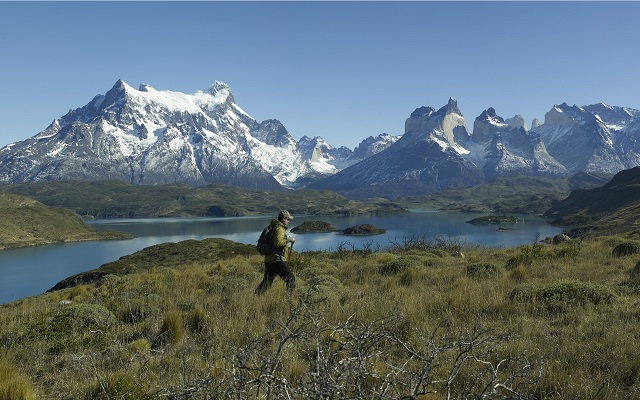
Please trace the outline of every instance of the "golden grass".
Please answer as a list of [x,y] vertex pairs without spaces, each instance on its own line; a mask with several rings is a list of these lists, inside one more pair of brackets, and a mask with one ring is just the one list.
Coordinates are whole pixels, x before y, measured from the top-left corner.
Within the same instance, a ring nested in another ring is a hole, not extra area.
[[[386,387],[395,396],[415,394],[415,398],[460,398],[477,397],[500,398],[510,393],[497,383],[528,397],[540,399],[616,399],[640,397],[640,285],[632,277],[638,256],[612,257],[611,249],[625,237],[595,239],[558,246],[533,245],[510,249],[470,248],[462,259],[441,251],[346,252],[334,253],[311,252],[299,255],[293,264],[298,286],[290,300],[284,284],[278,279],[264,295],[253,294],[263,274],[260,256],[240,256],[209,262],[204,261],[153,269],[122,276],[108,275],[95,285],[84,285],[34,297],[0,306],[0,351],[11,356],[12,373],[26,391],[48,399],[119,398],[218,398],[235,391],[249,397],[276,397],[287,389],[296,399],[311,395],[312,382],[344,367],[343,375],[352,377],[354,383],[343,381],[344,390],[376,397]],[[326,380],[325,395],[337,397]],[[428,366],[428,372],[421,381],[418,372]]]
[[15,364],[9,360],[2,357],[0,360],[0,400],[32,400],[36,399],[29,381]]

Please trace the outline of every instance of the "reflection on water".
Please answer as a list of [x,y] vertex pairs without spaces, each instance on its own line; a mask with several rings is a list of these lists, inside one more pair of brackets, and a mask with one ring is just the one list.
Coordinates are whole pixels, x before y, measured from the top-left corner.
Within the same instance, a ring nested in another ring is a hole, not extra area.
[[[142,219],[99,220],[88,222],[98,230],[110,229],[130,232],[138,237],[131,240],[94,242],[40,246],[22,249],[0,251],[0,304],[46,291],[65,278],[78,273],[96,268],[101,265],[155,244],[193,239],[198,240],[213,237],[223,238],[246,244],[254,244],[262,230],[273,216],[260,217]],[[475,226],[465,222],[480,215],[442,212],[415,212],[404,215],[337,217],[298,216],[290,222],[291,229],[308,220],[321,220],[341,229],[361,224],[371,224],[387,231],[384,235],[357,237],[329,233],[296,235],[295,249],[299,251],[310,250],[336,250],[340,245],[348,248],[387,248],[393,243],[402,243],[407,238],[417,237],[432,240],[436,238],[489,247],[507,247],[533,243],[538,239],[554,236],[561,230],[548,225],[543,219],[525,215],[525,222],[508,225],[511,230],[507,232],[496,232],[497,225]]]

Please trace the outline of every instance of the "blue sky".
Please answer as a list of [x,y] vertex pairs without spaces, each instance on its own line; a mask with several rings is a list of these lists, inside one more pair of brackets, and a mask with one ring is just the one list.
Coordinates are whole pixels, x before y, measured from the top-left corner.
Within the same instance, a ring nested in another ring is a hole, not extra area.
[[208,88],[216,79],[229,85],[237,104],[258,121],[273,118],[280,120],[296,140],[303,136],[322,136],[330,145],[354,148],[362,139],[385,132],[396,135],[404,133],[404,121],[414,109],[422,106],[443,107],[451,96],[456,99],[471,132],[474,118],[491,106],[505,119],[521,113],[529,126],[533,118],[541,119],[554,104],[586,105],[601,102],[640,110],[640,2],[361,2],[8,2],[0,1],[0,146],[32,137],[68,111],[85,105],[96,95],[106,93],[119,78],[136,88],[143,82],[156,89],[190,93]]

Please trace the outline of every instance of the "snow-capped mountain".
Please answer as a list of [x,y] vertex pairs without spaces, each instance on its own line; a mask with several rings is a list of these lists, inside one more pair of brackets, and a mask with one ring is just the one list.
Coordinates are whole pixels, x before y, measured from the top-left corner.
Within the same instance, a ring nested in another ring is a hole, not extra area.
[[393,136],[386,133],[383,133],[375,137],[370,136],[360,142],[358,146],[354,150],[349,158],[351,160],[355,163],[363,160],[384,150],[400,139],[401,135]]
[[387,198],[433,192],[449,187],[478,184],[485,180],[483,173],[467,156],[470,152],[460,144],[469,141],[470,135],[455,100],[450,99],[447,105],[438,110],[428,107],[417,108],[406,121],[404,135],[385,150],[373,155],[358,163],[311,185],[312,188],[332,190],[355,197],[383,197]]
[[316,172],[325,176],[331,175],[350,165],[354,164],[357,161],[348,161],[353,152],[352,150],[346,147],[335,148],[330,145],[322,138],[317,136],[312,138],[305,135],[298,142],[298,147],[302,155],[313,167]]
[[319,137],[302,137],[297,143],[276,118],[258,122],[236,104],[228,86],[218,81],[207,90],[189,94],[157,90],[143,83],[137,90],[120,80],[105,94],[97,96],[83,107],[70,111],[32,138],[0,148],[0,183],[63,180],[124,180],[134,184],[187,183],[191,185],[226,184],[249,188],[281,190],[307,187],[332,190],[356,197],[394,197],[432,192],[450,187],[476,184],[501,176],[515,174],[551,176],[564,176],[578,172],[613,173],[640,165],[640,110],[597,104],[581,107],[562,104],[551,108],[542,124],[535,118],[529,131],[521,115],[504,120],[490,107],[474,120],[473,135],[468,132],[464,117],[453,99],[438,110],[431,107],[418,107],[405,122],[405,133],[399,137],[383,134],[366,138],[353,150],[344,147],[334,148]]
[[228,85],[218,81],[206,91],[199,91],[193,94],[157,90],[144,84],[137,90],[120,80],[104,95],[98,95],[86,106],[71,111],[32,138],[0,148],[0,181],[9,182],[44,181],[67,179],[103,180],[107,179],[126,180],[133,184],[154,184],[182,182],[197,186],[208,184],[227,184],[250,188],[283,190],[283,186],[295,186],[297,181],[308,176],[327,174],[324,170],[316,171],[313,164],[304,159],[296,143],[279,121],[273,119],[258,123],[236,104]]
[[581,172],[603,172],[614,174],[621,170],[631,168],[640,164],[640,111],[621,107],[615,107],[599,104],[581,107],[564,104],[552,106],[550,111],[546,113],[544,123],[532,130],[543,138],[549,153],[572,173]]
[[493,108],[486,109],[474,122],[473,135],[469,134],[463,117],[454,100],[450,99],[448,104],[436,112],[432,107],[422,107],[415,110],[405,122],[405,134],[387,149],[330,177],[311,185],[311,187],[333,190],[355,197],[393,197],[437,191],[452,186],[469,185],[502,176],[515,174],[560,177],[580,172],[611,174],[640,164],[640,111],[601,104],[583,107],[555,106],[547,114],[543,125],[534,119],[531,130],[527,132],[525,120],[519,115],[506,120],[497,115]]
[[305,160],[309,161],[316,172],[325,172],[325,177],[334,174],[345,168],[355,164],[367,158],[384,150],[400,138],[400,136],[392,136],[384,133],[375,137],[370,136],[360,142],[358,146],[353,150],[343,146],[335,148],[325,142],[323,138],[319,137],[310,138],[305,135],[298,142],[298,147]]
[[520,116],[505,120],[496,114],[495,110],[490,107],[475,119],[472,140],[467,146],[471,150],[469,156],[483,171],[487,179],[494,179],[501,176],[518,174],[536,176],[556,177],[569,175],[567,169],[549,154],[540,135],[534,132],[527,132],[524,119]]

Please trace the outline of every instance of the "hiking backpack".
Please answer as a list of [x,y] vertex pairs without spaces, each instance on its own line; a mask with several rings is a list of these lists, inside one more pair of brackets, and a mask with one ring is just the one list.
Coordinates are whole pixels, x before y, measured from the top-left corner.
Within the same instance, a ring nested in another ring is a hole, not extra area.
[[267,255],[271,254],[273,249],[272,244],[272,239],[270,234],[272,230],[273,226],[270,225],[264,228],[258,240],[256,247],[257,251],[262,255]]

